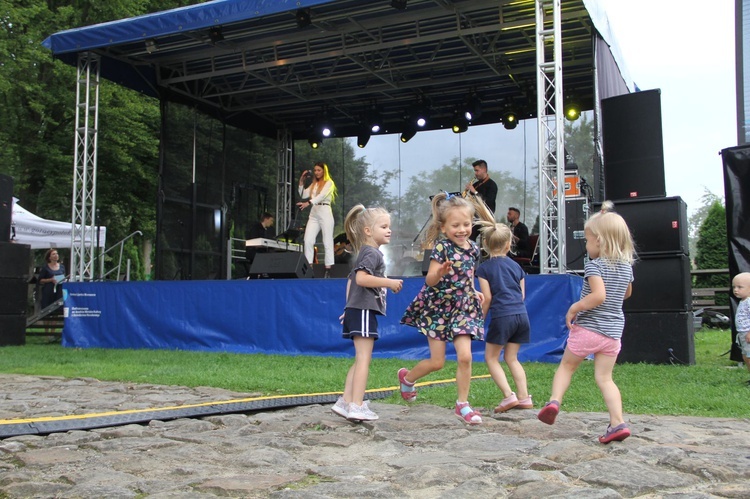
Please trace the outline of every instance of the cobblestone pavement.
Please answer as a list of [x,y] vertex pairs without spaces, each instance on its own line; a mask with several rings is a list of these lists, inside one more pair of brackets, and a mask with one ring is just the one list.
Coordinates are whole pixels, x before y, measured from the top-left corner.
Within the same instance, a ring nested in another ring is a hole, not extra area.
[[[374,402],[370,404],[380,417],[375,423],[353,424],[331,413],[329,406],[313,405],[273,411],[209,416],[40,435],[13,436],[0,440],[0,497],[77,498],[102,497],[137,498],[277,497],[282,498],[337,498],[360,497],[387,498],[618,498],[622,497],[671,498],[750,498],[750,421],[746,419],[715,419],[690,417],[628,416],[634,435],[624,441],[601,446],[596,438],[607,424],[606,413],[560,413],[556,424],[550,427],[536,420],[536,410],[518,410],[493,418],[485,414],[482,426],[467,427],[446,408],[420,404],[407,407]],[[0,419],[51,417],[152,408],[245,398],[256,395],[209,388],[193,388],[0,374]]]

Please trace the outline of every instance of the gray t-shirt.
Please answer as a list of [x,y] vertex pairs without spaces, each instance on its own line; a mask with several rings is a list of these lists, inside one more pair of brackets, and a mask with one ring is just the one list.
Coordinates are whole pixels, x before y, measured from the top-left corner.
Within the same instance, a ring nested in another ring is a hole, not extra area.
[[591,293],[591,289],[588,279],[592,276],[598,276],[602,278],[606,293],[605,301],[593,309],[580,312],[577,316],[575,323],[580,326],[615,339],[621,338],[624,327],[624,315],[622,310],[625,293],[629,285],[633,280],[632,266],[626,263],[614,262],[608,262],[599,257],[586,263],[584,270],[584,282],[581,294],[581,299]]
[[360,250],[355,263],[349,275],[350,284],[348,297],[345,308],[351,308],[365,310],[371,310],[380,315],[385,315],[386,311],[386,289],[381,287],[371,288],[359,286],[356,282],[356,273],[361,270],[366,272],[371,275],[379,277],[385,277],[385,269],[386,267],[383,255],[378,248],[368,245],[364,245]]

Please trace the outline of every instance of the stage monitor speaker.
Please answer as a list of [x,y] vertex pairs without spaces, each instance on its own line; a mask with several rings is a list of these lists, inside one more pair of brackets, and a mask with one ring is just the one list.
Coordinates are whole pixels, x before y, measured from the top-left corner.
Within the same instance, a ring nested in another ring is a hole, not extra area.
[[677,254],[679,255],[661,255],[644,257],[635,263],[633,270],[634,274],[633,291],[631,297],[624,301],[623,310],[627,312],[686,312],[692,310],[692,288],[690,271],[691,267],[690,260],[687,255]]
[[[352,268],[352,265],[348,263],[341,263],[339,264],[334,264],[329,271],[329,278],[348,278],[350,272]],[[324,264],[313,264],[312,266],[314,278],[325,278],[325,274],[326,270]]]
[[682,364],[695,365],[693,312],[630,312],[625,314],[625,327],[622,339],[622,348],[617,360],[618,363]]
[[604,174],[605,198],[614,200],[649,197],[662,197],[666,195],[664,164],[660,90],[654,89],[607,98],[601,100],[602,120],[602,134],[604,154]]
[[26,278],[0,278],[0,315],[22,314],[26,314],[28,303],[28,292],[29,286]]
[[[657,198],[615,201],[614,211],[621,215],[627,223],[635,242],[637,253],[641,256],[664,254],[689,254],[687,211],[685,202],[679,197],[670,197],[666,198]],[[595,203],[593,207],[594,212],[601,210],[601,203]]]
[[586,257],[586,245],[584,233],[584,227],[587,217],[584,211],[586,200],[585,198],[573,198],[565,200],[566,248],[566,270],[583,271]]
[[10,240],[11,230],[13,184],[13,178],[4,174],[0,174],[0,242],[7,242]]
[[313,271],[311,266],[307,261],[303,253],[299,252],[273,252],[271,253],[260,253],[256,255],[251,266],[250,271],[251,276],[256,275],[262,278],[309,278],[313,277]]
[[0,346],[18,346],[25,345],[26,318],[26,314],[21,315],[0,315]]
[[0,242],[0,278],[23,278],[28,279],[31,274],[31,249],[30,245],[12,243],[8,242]]

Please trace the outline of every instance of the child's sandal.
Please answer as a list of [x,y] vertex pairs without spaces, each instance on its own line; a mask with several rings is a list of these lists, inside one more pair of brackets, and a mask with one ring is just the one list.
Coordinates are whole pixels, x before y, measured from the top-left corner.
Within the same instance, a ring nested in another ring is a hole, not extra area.
[[623,423],[613,428],[608,424],[607,430],[604,435],[603,435],[598,438],[599,442],[603,444],[607,444],[613,441],[622,441],[629,437],[631,433],[627,424],[628,423]]
[[415,387],[413,383],[408,382],[405,378],[409,371],[405,368],[401,368],[398,372],[398,377],[400,385],[400,393],[403,399],[408,402],[415,400],[417,396],[417,392]]
[[456,404],[455,415],[466,423],[470,425],[477,425],[482,423],[481,414],[471,408],[468,402],[460,404]]

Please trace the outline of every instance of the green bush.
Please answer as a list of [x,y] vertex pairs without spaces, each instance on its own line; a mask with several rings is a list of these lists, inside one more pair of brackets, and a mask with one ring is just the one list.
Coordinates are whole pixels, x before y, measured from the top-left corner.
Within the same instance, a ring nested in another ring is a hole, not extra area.
[[[706,217],[699,229],[697,245],[697,253],[695,259],[696,269],[721,269],[728,268],[728,243],[726,225],[726,214],[724,206],[717,200],[710,207]],[[729,289],[730,284],[728,275],[700,275],[695,277],[694,288],[724,288]],[[716,305],[729,305],[729,293],[718,293],[716,297]]]

